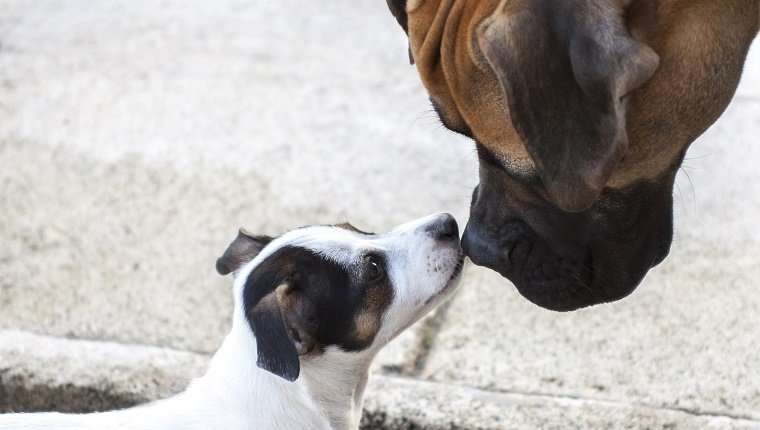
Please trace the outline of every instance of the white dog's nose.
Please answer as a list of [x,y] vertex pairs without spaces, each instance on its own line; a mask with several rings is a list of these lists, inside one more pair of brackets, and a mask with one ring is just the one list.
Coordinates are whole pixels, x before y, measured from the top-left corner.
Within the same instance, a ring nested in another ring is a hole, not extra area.
[[451,214],[446,213],[442,213],[431,220],[428,224],[424,226],[424,231],[432,236],[434,239],[442,241],[459,241],[459,233],[457,221]]

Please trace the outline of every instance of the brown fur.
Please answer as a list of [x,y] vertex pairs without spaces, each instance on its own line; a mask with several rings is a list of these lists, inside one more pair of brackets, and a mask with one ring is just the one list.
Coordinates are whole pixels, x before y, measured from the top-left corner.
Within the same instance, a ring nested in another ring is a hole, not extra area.
[[[654,76],[632,96],[627,123],[629,142],[627,155],[611,176],[606,186],[621,188],[643,178],[656,178],[672,165],[689,144],[717,119],[730,101],[737,86],[746,52],[758,28],[758,0],[715,1],[711,0],[630,1],[627,23],[633,37],[651,47],[660,57],[660,65]],[[504,13],[517,13],[523,1],[473,0],[424,0],[408,14],[409,40],[421,79],[442,112],[445,122],[454,130],[470,131],[474,139],[496,154],[510,168],[527,175],[534,172],[535,166],[511,121],[498,79],[485,61],[476,41],[479,24],[497,10],[505,9]]]
[[392,302],[393,298],[393,289],[387,277],[384,280],[368,287],[363,305],[359,310],[354,318],[356,342],[370,344],[374,339],[381,327],[383,315]]
[[757,33],[760,19],[760,0],[388,0],[389,7],[409,36],[410,49],[421,79],[444,125],[475,140],[480,160],[480,183],[473,194],[470,219],[462,239],[463,247],[474,263],[490,267],[511,280],[523,295],[541,306],[557,310],[569,310],[622,298],[634,290],[645,274],[667,256],[672,238],[672,191],[675,174],[689,145],[721,115],[734,95],[750,43]]

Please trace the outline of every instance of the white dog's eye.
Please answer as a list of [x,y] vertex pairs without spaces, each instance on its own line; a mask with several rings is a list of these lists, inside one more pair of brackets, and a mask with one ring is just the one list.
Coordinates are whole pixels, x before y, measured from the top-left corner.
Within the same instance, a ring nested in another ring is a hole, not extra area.
[[383,275],[383,271],[381,267],[374,259],[370,257],[369,261],[368,259],[367,273],[370,280],[373,281],[380,279]]

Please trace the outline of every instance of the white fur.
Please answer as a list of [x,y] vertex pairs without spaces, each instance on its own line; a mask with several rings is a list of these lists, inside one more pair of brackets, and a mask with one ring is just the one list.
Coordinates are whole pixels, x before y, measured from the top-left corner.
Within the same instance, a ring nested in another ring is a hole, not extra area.
[[[450,279],[462,255],[456,242],[440,243],[423,231],[425,226],[437,219],[435,215],[397,227],[386,234],[367,236],[337,227],[311,227],[290,231],[271,242],[258,256],[238,270],[234,284],[235,305],[231,330],[214,356],[205,375],[193,381],[185,391],[171,398],[124,410],[87,414],[36,413],[0,415],[0,430],[83,429],[199,430],[204,429],[242,430],[247,429],[357,429],[360,421],[364,393],[371,361],[382,346],[416,321],[438,303],[450,295],[459,279]],[[288,245],[308,248],[342,265],[349,266],[361,260],[363,254],[370,250],[381,250],[386,256],[395,298],[385,313],[380,331],[369,348],[359,352],[348,352],[329,346],[323,354],[301,357],[301,374],[295,382],[290,382],[256,366],[257,354],[255,338],[244,315],[242,294],[246,279],[253,269],[279,248]]]

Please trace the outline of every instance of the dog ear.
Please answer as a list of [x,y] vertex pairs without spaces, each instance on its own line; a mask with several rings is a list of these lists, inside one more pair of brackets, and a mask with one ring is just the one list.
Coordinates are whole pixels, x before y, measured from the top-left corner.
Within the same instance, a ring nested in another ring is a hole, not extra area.
[[[399,24],[408,36],[408,15],[406,11],[406,6],[407,0],[387,0],[388,6],[391,12],[394,16]],[[412,66],[415,62],[411,48],[409,45],[408,50],[409,61]]]
[[257,366],[290,381],[296,381],[300,372],[299,356],[310,352],[315,346],[315,312],[309,301],[299,288],[299,271],[305,257],[295,248],[284,248],[275,252],[252,271],[245,283],[243,293],[243,302],[247,320],[257,342]]
[[216,270],[221,275],[226,275],[239,269],[239,267],[255,258],[261,251],[272,239],[271,237],[262,235],[254,235],[248,232],[244,228],[240,228],[237,236],[231,243],[225,251],[222,256],[217,259],[216,264]]
[[276,292],[272,291],[247,310],[247,316],[250,326],[255,336],[257,345],[257,366],[289,381],[294,381],[298,378],[300,371],[300,364],[297,350],[285,327]]
[[317,329],[316,316],[316,311],[312,303],[304,293],[304,286],[300,284],[304,281],[298,272],[290,276],[288,288],[284,290],[280,298],[280,306],[288,333],[292,341],[299,356],[306,354],[314,350],[317,344],[315,334]]
[[407,0],[387,0],[387,3],[390,10],[403,30],[408,34],[408,18],[406,10],[406,4]]
[[633,39],[628,32],[620,6],[592,0],[534,0],[508,2],[482,23],[476,32],[480,49],[501,83],[512,123],[533,159],[550,198],[560,208],[569,211],[585,210],[594,202],[627,150],[626,115],[627,101],[624,97],[647,81],[656,70],[660,59],[653,50]]

